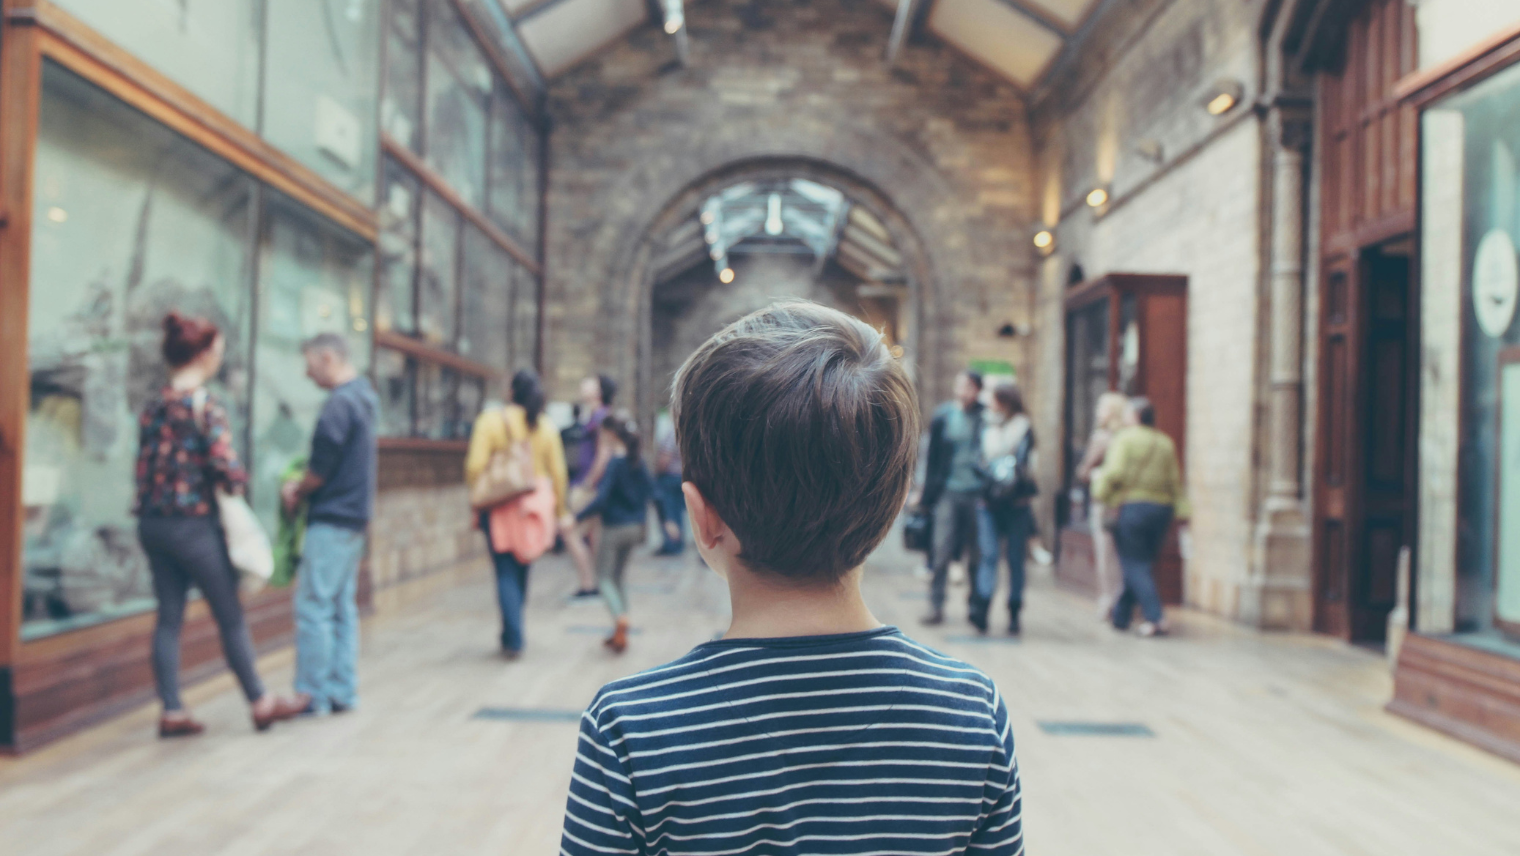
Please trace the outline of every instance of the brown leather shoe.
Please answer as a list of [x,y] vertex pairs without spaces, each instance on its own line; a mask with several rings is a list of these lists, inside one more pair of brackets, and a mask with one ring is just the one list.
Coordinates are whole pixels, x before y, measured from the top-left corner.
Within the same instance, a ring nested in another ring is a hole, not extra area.
[[262,713],[256,704],[252,712],[252,718],[255,729],[260,732],[268,730],[274,723],[291,719],[310,710],[312,701],[311,696],[304,694],[298,694],[292,697],[277,697]]
[[613,634],[605,640],[604,644],[616,653],[623,653],[627,647],[630,623],[626,617],[618,619]]
[[171,738],[195,736],[201,734],[205,729],[204,725],[191,717],[187,716],[183,718],[161,718],[159,722],[158,737],[166,739]]

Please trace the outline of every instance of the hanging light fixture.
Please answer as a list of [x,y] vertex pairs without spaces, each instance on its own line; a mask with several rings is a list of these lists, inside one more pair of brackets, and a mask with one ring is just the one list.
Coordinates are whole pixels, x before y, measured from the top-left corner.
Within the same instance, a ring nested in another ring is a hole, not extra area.
[[783,233],[785,226],[782,217],[782,201],[779,193],[773,193],[769,196],[768,205],[768,214],[764,226],[766,233],[772,236],[778,236]]
[[1038,249],[1042,250],[1047,250],[1053,247],[1055,240],[1053,233],[1048,230],[1042,230],[1034,235],[1033,240],[1034,246]]
[[1107,204],[1110,198],[1108,190],[1103,187],[1098,187],[1090,191],[1086,198],[1086,204],[1090,207],[1095,209],[1100,208]]
[[733,282],[735,278],[735,273],[731,267],[724,267],[719,273],[719,278],[722,283],[729,284]]

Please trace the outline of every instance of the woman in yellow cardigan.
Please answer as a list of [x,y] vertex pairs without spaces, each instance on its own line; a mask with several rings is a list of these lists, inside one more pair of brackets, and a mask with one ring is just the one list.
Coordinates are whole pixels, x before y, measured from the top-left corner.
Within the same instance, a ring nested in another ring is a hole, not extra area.
[[[559,431],[543,414],[546,398],[538,375],[530,369],[522,369],[513,376],[510,386],[510,404],[499,410],[486,410],[477,419],[473,427],[465,465],[467,484],[473,484],[485,469],[493,454],[527,440],[536,477],[549,479],[553,487],[556,519],[562,529],[572,519],[567,506],[567,470]],[[516,660],[523,647],[522,609],[525,602],[529,565],[511,552],[498,552],[492,543],[488,510],[480,514],[480,524],[494,563],[503,627],[500,640],[503,656]]]

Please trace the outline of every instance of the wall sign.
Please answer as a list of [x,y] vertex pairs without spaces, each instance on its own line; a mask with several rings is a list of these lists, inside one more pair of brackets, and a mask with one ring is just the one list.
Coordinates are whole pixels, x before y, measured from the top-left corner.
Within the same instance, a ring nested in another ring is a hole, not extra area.
[[1473,269],[1473,293],[1474,309],[1480,328],[1491,337],[1500,338],[1507,332],[1514,318],[1520,289],[1520,268],[1517,264],[1516,247],[1506,231],[1498,227],[1489,231],[1479,243]]

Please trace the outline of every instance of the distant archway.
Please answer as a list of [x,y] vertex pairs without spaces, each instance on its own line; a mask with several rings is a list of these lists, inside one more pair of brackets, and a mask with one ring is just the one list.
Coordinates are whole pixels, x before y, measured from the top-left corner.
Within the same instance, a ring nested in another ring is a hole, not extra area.
[[[691,233],[700,230],[702,204],[725,190],[741,186],[774,187],[798,178],[840,192],[856,219],[839,225],[844,251],[834,258],[814,258],[814,278],[797,282],[797,293],[777,292],[771,295],[821,298],[874,324],[890,324],[889,336],[898,347],[926,405],[936,400],[938,389],[927,388],[941,373],[941,359],[946,347],[940,325],[926,320],[940,287],[917,231],[891,199],[869,183],[840,166],[811,158],[767,157],[737,161],[707,173],[674,195],[650,218],[637,244],[630,249],[620,281],[628,302],[621,308],[634,314],[637,336],[630,355],[637,370],[634,404],[641,419],[650,425],[668,390],[671,356],[660,351],[668,342],[656,341],[657,331],[657,302],[662,288],[679,278],[707,277],[719,289],[718,270],[706,252],[713,242],[702,241],[703,256],[690,253]],[[872,254],[893,263],[888,270],[872,270],[849,242],[868,245],[875,229],[880,242]],[[855,302],[827,299],[840,291],[842,276],[827,277],[828,269],[837,266],[862,287],[855,290]],[[751,293],[718,320],[724,322],[756,307]],[[896,308],[889,318],[884,314],[888,305]],[[772,277],[781,265],[771,264]]]

